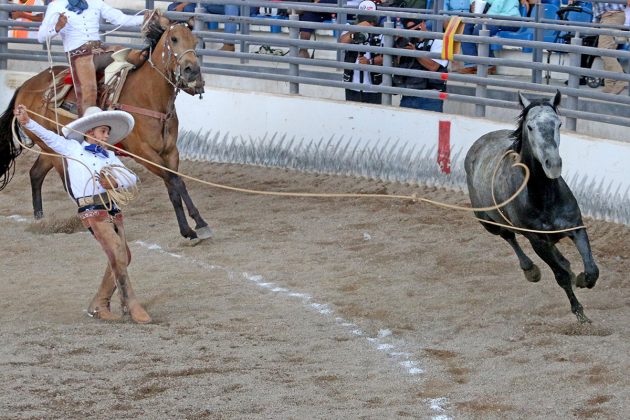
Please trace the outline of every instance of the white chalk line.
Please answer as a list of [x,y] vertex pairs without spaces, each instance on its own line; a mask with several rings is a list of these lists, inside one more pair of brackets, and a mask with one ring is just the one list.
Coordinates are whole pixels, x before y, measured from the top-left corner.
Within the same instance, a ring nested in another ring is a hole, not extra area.
[[[305,293],[298,292],[279,286],[272,282],[267,281],[264,277],[258,274],[244,273],[238,273],[221,266],[211,264],[178,254],[166,251],[158,244],[137,240],[132,243],[148,250],[157,252],[177,259],[181,259],[208,270],[222,270],[232,278],[239,277],[248,281],[263,289],[275,294],[289,298],[301,300],[304,306],[319,313],[323,316],[333,318],[335,323],[345,328],[351,334],[365,339],[374,348],[378,351],[386,354],[389,358],[395,360],[410,376],[415,376],[424,372],[419,361],[411,359],[411,353],[402,349],[410,347],[401,340],[394,337],[390,329],[381,329],[375,337],[371,337],[355,324],[335,315],[334,311],[329,304],[317,302],[313,297]],[[445,397],[428,399],[429,408],[435,413],[431,420],[451,420],[452,418],[445,414],[448,401]],[[11,215],[9,216],[0,216],[2,218],[21,223],[29,223],[31,220],[20,215]]]
[[[188,257],[163,250],[159,245],[137,240],[132,243],[152,251],[156,251],[179,259],[183,259],[187,262],[209,270],[220,270],[226,272],[231,278],[240,277],[272,293],[290,298],[301,300],[304,306],[324,316],[333,318],[335,323],[343,327],[353,335],[364,338],[375,349],[386,354],[389,358],[394,360],[411,376],[419,375],[424,372],[419,361],[413,360],[410,353],[401,349],[409,347],[399,339],[395,339],[390,329],[381,329],[375,337],[371,337],[355,324],[335,315],[334,311],[329,304],[317,302],[313,297],[305,293],[293,291],[266,280],[262,275],[243,272],[238,273],[221,266],[211,264]],[[445,397],[428,399],[429,408],[437,414],[432,416],[432,420],[451,420],[451,417],[445,414],[448,401]]]

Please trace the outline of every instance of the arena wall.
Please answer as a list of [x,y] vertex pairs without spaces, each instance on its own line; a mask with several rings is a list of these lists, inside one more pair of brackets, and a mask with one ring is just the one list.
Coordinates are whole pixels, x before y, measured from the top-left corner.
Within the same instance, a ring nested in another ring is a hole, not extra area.
[[[465,190],[463,162],[466,151],[477,138],[490,131],[515,128],[508,124],[492,121],[491,117],[485,119],[339,101],[211,88],[200,99],[181,93],[176,103],[180,124],[179,148],[184,159],[202,160],[286,167],[298,170],[362,176],[389,181],[422,183]],[[563,132],[561,146],[563,161],[563,175],[573,190],[586,215],[630,225],[630,144]],[[17,72],[0,72],[0,107],[6,107],[14,91],[30,74]]]

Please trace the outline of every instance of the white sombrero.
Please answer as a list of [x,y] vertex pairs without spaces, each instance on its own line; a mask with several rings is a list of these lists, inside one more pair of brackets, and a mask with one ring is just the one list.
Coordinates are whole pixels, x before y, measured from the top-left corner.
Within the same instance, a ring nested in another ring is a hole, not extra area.
[[107,142],[112,145],[118,143],[130,133],[134,126],[134,120],[131,114],[124,111],[114,110],[103,111],[99,108],[94,106],[86,109],[84,116],[68,124],[63,129],[63,134],[66,138],[76,140],[81,142],[86,132],[100,126],[110,126],[110,134]]

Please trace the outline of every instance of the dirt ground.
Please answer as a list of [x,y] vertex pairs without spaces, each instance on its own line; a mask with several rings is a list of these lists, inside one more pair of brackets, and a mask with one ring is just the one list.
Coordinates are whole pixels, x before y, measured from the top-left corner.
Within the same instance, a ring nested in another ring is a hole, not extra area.
[[[546,266],[525,247],[542,269],[544,278],[537,284],[527,283],[508,244],[489,234],[468,214],[397,200],[276,198],[228,192],[188,182],[192,197],[216,233],[213,239],[201,242],[181,239],[163,183],[138,165],[131,164],[143,181],[139,198],[126,209],[128,237],[133,256],[130,273],[138,293],[155,322],[139,327],[128,320],[109,324],[88,318],[85,311],[105,268],[105,259],[96,242],[73,222],[74,205],[62,191],[59,179],[51,174],[44,184],[45,222],[33,223],[28,175],[32,156],[21,156],[15,178],[0,195],[1,264],[0,418],[374,418],[469,419],[630,418],[630,342],[629,227],[586,220],[601,278],[595,288],[576,292],[593,324],[578,326],[565,295]],[[280,191],[413,193],[457,204],[469,203],[462,193],[344,177],[296,173],[279,169],[183,162],[182,171],[207,180],[249,188]],[[582,262],[569,242],[560,244],[577,272]]]

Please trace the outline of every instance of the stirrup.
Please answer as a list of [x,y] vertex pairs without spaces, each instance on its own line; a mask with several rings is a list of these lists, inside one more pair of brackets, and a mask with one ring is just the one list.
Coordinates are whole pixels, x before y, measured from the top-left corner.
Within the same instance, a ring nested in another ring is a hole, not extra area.
[[126,61],[127,57],[132,49],[130,48],[125,48],[118,51],[114,52],[111,56],[114,61],[105,68],[104,73],[104,83],[109,84],[113,77],[125,68],[130,68],[134,67],[132,64]]

